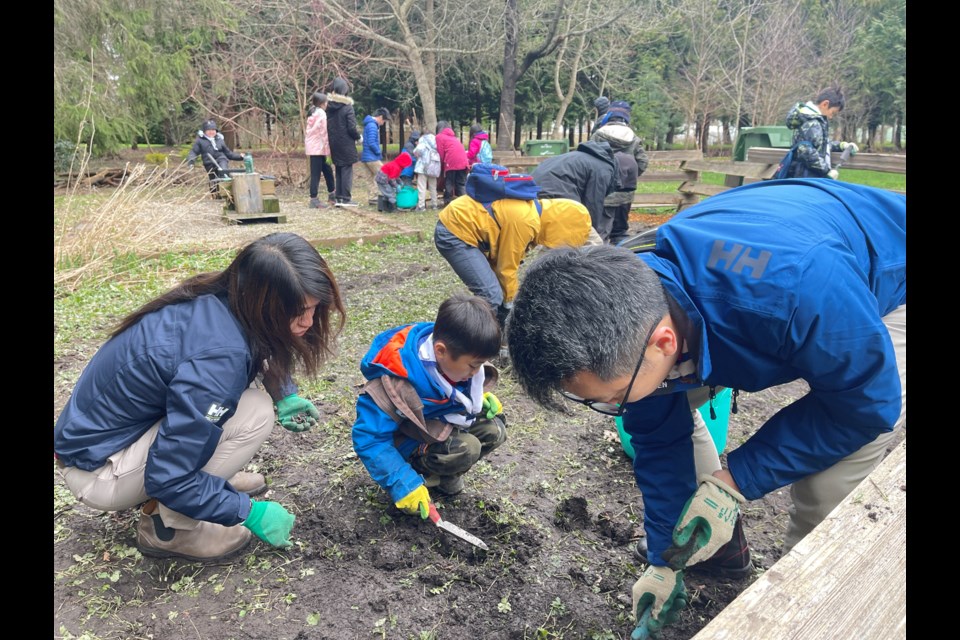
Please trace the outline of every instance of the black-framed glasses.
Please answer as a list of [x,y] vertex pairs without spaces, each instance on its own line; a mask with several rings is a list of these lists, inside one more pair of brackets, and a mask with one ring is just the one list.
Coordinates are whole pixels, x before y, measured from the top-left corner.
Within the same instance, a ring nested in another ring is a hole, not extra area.
[[626,401],[629,397],[634,383],[642,365],[648,345],[653,333],[659,325],[657,321],[648,332],[644,342],[640,357],[620,404],[604,402],[599,402],[589,399],[585,399],[561,389],[559,393],[564,397],[575,402],[582,404],[593,410],[606,415],[617,417],[621,417],[625,411]]

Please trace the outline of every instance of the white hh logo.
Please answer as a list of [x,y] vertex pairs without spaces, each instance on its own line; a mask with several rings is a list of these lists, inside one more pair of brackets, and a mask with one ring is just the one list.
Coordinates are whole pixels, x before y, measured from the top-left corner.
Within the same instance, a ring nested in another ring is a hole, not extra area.
[[213,402],[208,409],[205,417],[210,421],[216,423],[228,412],[228,408]]

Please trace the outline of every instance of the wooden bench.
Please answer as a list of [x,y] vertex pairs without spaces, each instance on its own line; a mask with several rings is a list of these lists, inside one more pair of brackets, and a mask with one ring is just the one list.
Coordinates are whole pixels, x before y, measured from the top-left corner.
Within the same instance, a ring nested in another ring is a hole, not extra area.
[[724,185],[705,184],[694,181],[686,181],[678,187],[678,191],[685,194],[691,194],[699,196],[712,196],[738,186],[740,182],[739,178],[743,178],[743,183],[769,179],[778,171],[779,159],[774,163],[743,162],[739,161],[710,162],[703,160],[688,161],[681,164],[682,168],[689,169],[700,172],[705,171],[724,174],[728,177]]
[[750,638],[765,639],[817,640],[825,638],[859,638],[873,640],[906,639],[906,442],[905,438],[870,475],[819,525],[742,593],[696,635],[693,640],[742,639]]

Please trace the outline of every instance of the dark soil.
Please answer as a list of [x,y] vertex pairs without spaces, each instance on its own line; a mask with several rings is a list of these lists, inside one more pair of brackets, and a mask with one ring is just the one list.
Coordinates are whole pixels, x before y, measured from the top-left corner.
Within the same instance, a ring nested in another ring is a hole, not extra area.
[[[457,497],[436,500],[443,518],[486,541],[490,551],[481,550],[415,517],[403,515],[371,480],[350,447],[349,431],[354,419],[352,404],[314,396],[323,416],[319,427],[298,435],[277,427],[248,468],[266,474],[270,487],[265,498],[279,501],[297,516],[292,547],[276,551],[257,541],[238,559],[213,565],[143,558],[135,549],[136,510],[104,515],[72,501],[58,477],[55,486],[54,535],[54,638],[335,640],[381,638],[424,640],[623,639],[631,634],[630,592],[641,568],[631,552],[642,532],[643,501],[634,483],[631,463],[618,444],[612,419],[576,406],[567,413],[544,412],[520,392],[505,368],[502,399],[509,415],[508,441],[467,475],[466,490]],[[739,582],[688,574],[690,605],[662,635],[663,640],[686,640],[693,636],[780,557],[790,495],[787,487],[743,506],[743,519],[756,571]],[[800,382],[739,397],[739,412],[731,417],[728,450],[736,447],[776,411],[806,391]],[[340,283],[349,301],[375,295],[390,299],[391,282],[377,275],[351,275]],[[410,269],[428,272],[444,265],[429,241],[410,248],[423,256]],[[353,364],[326,373],[328,383],[345,377],[355,385],[360,352],[342,356]],[[61,406],[70,389],[55,388],[55,407]],[[72,361],[54,367],[79,367]]]

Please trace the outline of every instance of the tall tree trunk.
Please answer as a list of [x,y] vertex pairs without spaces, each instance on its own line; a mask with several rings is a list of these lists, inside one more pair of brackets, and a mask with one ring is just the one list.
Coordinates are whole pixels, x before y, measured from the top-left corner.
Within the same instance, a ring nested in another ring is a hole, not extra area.
[[536,124],[536,139],[541,141],[542,137],[543,124],[542,114],[538,114]]
[[894,141],[894,146],[897,151],[902,151],[902,118],[900,114],[897,114],[895,118]]
[[519,75],[517,65],[517,60],[519,41],[519,14],[516,0],[506,0],[506,6],[504,15],[505,37],[503,65],[503,88],[500,101],[500,114],[497,141],[497,146],[505,150],[510,140],[514,138],[514,129],[516,88]]
[[521,147],[523,113],[516,113],[516,124],[514,132],[513,145],[513,149],[520,149]]

